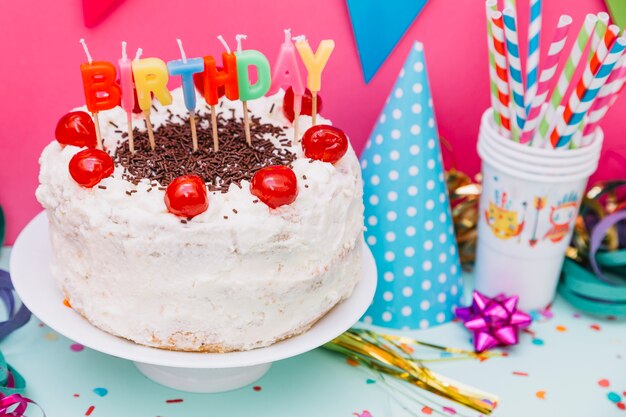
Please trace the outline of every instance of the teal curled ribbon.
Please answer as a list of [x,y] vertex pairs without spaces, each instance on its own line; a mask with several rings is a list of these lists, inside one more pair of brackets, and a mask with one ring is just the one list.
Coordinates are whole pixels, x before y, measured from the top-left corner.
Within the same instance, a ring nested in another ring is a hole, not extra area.
[[613,251],[599,252],[602,242],[609,229],[621,221],[626,220],[626,209],[611,214],[602,219],[592,230],[589,243],[589,263],[591,270],[585,268],[571,259],[566,259],[564,263],[561,282],[559,286],[559,293],[576,308],[592,314],[617,316],[626,316],[626,248]]
[[[26,382],[23,376],[14,368],[6,362],[4,356],[0,351],[0,417],[27,417],[25,414],[30,405],[37,407],[41,416],[45,417],[45,413],[40,406],[30,399],[22,395],[26,388]],[[12,293],[13,287],[8,272],[0,270],[0,298],[5,305],[10,319],[0,323],[0,339],[2,339],[12,332],[26,323],[30,317],[30,313],[23,305],[16,311],[16,304]],[[0,206],[0,248],[3,244],[5,235],[5,217],[2,209]]]
[[0,351],[0,417],[26,417],[25,413],[31,404],[39,409],[38,414],[45,417],[45,414],[39,405],[22,395],[26,387],[26,382],[22,375],[15,369],[8,364]]

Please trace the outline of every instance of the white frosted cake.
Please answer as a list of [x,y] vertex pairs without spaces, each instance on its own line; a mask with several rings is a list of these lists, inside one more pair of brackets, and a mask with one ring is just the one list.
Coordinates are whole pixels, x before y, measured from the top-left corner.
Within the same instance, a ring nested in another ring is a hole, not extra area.
[[[283,93],[248,102],[252,118],[252,148],[248,148],[243,137],[241,103],[222,99],[216,110],[220,115],[220,152],[209,151],[211,139],[209,108],[198,95],[199,156],[190,157],[189,130],[181,89],[173,90],[174,103],[166,108],[156,104],[151,114],[158,149],[151,154],[141,114],[134,117],[136,155],[131,157],[126,140],[126,114],[120,107],[99,114],[104,146],[115,162],[114,172],[91,188],[79,185],[69,173],[68,164],[82,148],[53,141],[43,150],[37,197],[47,211],[54,254],[53,274],[71,307],[100,329],[143,345],[173,350],[223,352],[263,347],[306,331],[338,303],[350,296],[358,281],[363,227],[362,183],[358,160],[351,146],[335,164],[305,157],[300,143],[292,143],[293,128],[282,112]],[[250,191],[250,176],[266,165],[289,165],[297,177],[297,196],[293,202],[272,209]],[[166,188],[174,177],[196,173],[207,183],[208,209],[192,218],[179,217],[169,211],[164,200]],[[311,125],[311,117],[301,116],[298,123],[302,133]],[[330,124],[318,116],[318,124]]]

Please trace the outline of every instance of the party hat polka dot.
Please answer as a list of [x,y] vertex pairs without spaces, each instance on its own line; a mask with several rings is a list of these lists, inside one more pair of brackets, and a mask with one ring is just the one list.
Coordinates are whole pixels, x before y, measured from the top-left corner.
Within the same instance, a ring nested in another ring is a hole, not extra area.
[[384,109],[371,135],[361,158],[364,182],[366,240],[376,259],[379,275],[379,282],[375,298],[362,320],[378,325],[395,328],[425,328],[451,320],[454,316],[453,309],[458,305],[462,291],[461,273],[445,182],[433,107],[427,75],[422,43],[415,43],[401,71]]

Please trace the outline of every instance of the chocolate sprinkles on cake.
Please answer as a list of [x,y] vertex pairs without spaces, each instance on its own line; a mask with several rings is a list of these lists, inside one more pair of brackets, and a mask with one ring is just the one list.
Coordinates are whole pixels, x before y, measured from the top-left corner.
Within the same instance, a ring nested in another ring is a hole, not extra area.
[[150,148],[147,132],[134,131],[136,154],[131,154],[126,141],[116,148],[114,160],[125,168],[124,179],[136,184],[146,177],[152,183],[158,182],[162,187],[168,185],[175,178],[182,175],[195,174],[203,178],[209,190],[227,192],[231,183],[240,186],[242,180],[250,180],[257,171],[264,167],[274,165],[282,165],[291,166],[296,155],[284,148],[277,147],[264,136],[269,135],[278,141],[282,146],[289,146],[292,142],[286,138],[283,128],[268,124],[262,124],[259,117],[252,116],[250,126],[252,146],[247,146],[241,119],[230,118],[226,120],[221,113],[217,115],[219,139],[219,152],[214,153],[209,114],[202,116],[197,115],[199,151],[192,152],[191,134],[188,119],[169,113],[168,122],[154,131],[157,148],[154,152]]

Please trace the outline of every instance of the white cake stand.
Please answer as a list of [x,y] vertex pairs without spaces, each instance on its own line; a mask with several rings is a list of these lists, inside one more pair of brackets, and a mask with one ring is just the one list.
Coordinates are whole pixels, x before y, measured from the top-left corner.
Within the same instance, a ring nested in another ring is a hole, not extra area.
[[98,351],[134,362],[139,371],[157,383],[180,390],[192,392],[223,392],[243,387],[262,377],[269,369],[272,362],[298,355],[323,345],[348,329],[363,315],[372,300],[376,286],[376,265],[368,247],[363,244],[361,271],[361,279],[350,298],[337,306],[305,333],[267,347],[249,351],[218,354],[169,351],[143,346],[109,334],[95,327],[77,313],[63,304],[64,298],[50,272],[50,263],[53,256],[48,235],[48,223],[45,213],[40,213],[25,228],[16,241],[11,254],[10,266],[12,279],[15,289],[22,301],[32,313],[54,330],[72,340]]

